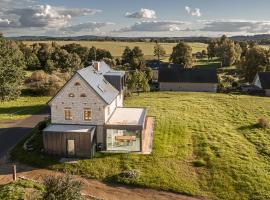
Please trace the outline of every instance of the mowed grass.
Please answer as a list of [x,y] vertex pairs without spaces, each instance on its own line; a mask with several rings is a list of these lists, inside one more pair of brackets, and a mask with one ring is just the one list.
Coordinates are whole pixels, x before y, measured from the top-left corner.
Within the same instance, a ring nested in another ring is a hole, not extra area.
[[[270,98],[262,97],[241,96],[221,94],[164,92],[140,94],[126,100],[126,106],[148,107],[148,114],[155,117],[155,127],[153,151],[152,155],[124,154],[118,154],[98,155],[95,159],[82,160],[75,164],[61,164],[53,166],[54,169],[66,170],[83,176],[107,181],[116,180],[123,183],[172,191],[190,195],[203,196],[212,199],[270,199],[270,130],[261,129],[256,125],[259,118],[263,116],[270,120]],[[138,170],[140,174],[139,178],[131,179],[117,178],[119,173],[126,170]]]
[[[137,46],[141,48],[145,56],[153,56],[153,52],[155,43],[153,42],[121,42],[103,41],[105,42],[99,41],[56,41],[59,45],[63,45],[73,43],[77,43],[83,46],[90,48],[93,46],[97,47],[95,48],[100,48],[105,49],[111,52],[111,53],[114,57],[118,57],[121,56],[126,46],[128,46],[131,48]],[[188,43],[190,44],[192,48],[194,53],[201,51],[207,48],[207,44],[199,43]],[[175,43],[160,43],[164,48],[166,50],[166,54],[170,55],[172,51],[172,48],[177,44]],[[52,41],[24,41],[25,44],[31,45],[31,44],[39,42],[52,43]]]
[[20,97],[16,100],[5,102],[0,102],[0,123],[1,121],[2,120],[15,120],[25,118],[38,111],[43,108],[50,97],[41,97],[27,96],[23,96],[21,97]]

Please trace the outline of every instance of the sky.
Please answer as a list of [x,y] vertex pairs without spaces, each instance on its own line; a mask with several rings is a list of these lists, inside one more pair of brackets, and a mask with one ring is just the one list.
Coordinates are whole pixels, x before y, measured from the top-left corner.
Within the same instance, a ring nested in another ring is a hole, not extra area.
[[0,0],[0,31],[6,36],[39,36],[43,35],[50,36],[68,36],[91,35],[105,36],[146,37],[175,37],[198,36],[219,36],[225,34],[230,36],[235,35],[244,35],[265,34],[270,33],[270,0],[63,0],[62,0]]

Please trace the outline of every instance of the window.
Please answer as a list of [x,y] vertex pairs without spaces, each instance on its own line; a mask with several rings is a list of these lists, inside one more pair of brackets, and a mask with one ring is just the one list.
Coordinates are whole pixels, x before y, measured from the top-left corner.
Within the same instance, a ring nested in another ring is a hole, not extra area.
[[87,121],[91,121],[92,117],[92,112],[90,108],[85,108],[84,111],[84,120]]
[[85,93],[83,93],[79,96],[82,97],[87,97]]
[[74,93],[71,93],[67,96],[71,97],[75,97]]
[[71,109],[69,108],[67,108],[64,110],[65,120],[72,120],[71,111]]
[[73,85],[78,86],[82,85],[79,83],[81,82],[77,82]]

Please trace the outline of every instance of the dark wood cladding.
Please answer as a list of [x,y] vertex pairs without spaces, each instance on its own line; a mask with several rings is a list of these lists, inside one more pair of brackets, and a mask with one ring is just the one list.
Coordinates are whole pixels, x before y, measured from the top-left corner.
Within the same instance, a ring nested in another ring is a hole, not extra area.
[[43,132],[43,141],[45,152],[52,155],[67,156],[68,156],[67,149],[67,141],[70,140],[75,140],[75,156],[73,157],[84,157],[91,158],[94,154],[93,150],[95,143],[95,130],[91,130],[88,132]]

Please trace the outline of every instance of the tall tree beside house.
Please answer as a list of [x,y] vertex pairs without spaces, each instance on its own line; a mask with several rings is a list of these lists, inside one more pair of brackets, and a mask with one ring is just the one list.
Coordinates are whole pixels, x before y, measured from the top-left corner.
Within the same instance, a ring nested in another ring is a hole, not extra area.
[[179,64],[185,67],[186,68],[191,68],[193,64],[192,48],[188,44],[183,42],[179,42],[174,48],[173,46],[173,51],[170,57],[170,61],[171,61],[176,64]]
[[132,50],[127,46],[124,50],[122,54],[122,58],[121,56],[122,60],[122,65],[129,64],[131,63],[132,57]]
[[261,72],[270,70],[270,56],[268,51],[263,48],[258,46],[254,46],[254,47],[248,49],[245,56],[242,58],[240,68],[241,66],[243,76],[244,76],[246,80],[250,82],[253,81],[254,78],[257,72]]
[[0,100],[4,101],[7,100],[15,99],[20,95],[21,89],[21,85],[23,81],[24,77],[24,69],[25,67],[24,56],[19,47],[16,43],[12,41],[6,40],[4,38],[0,38]]
[[137,92],[139,95],[139,92],[143,91],[145,92],[150,91],[150,87],[149,86],[147,77],[145,73],[141,71],[137,70],[133,71],[131,71],[128,73],[126,82],[128,90],[131,92]]
[[167,55],[166,54],[166,52],[164,48],[157,42],[156,43],[154,47],[154,53],[153,51],[155,57],[156,56],[157,57],[159,62],[160,62],[160,57]]
[[144,70],[145,68],[145,62],[144,55],[142,51],[139,47],[135,46],[132,50],[128,47],[126,47],[122,55],[122,65],[126,65],[131,69],[129,70],[134,70],[138,69],[139,70]]

